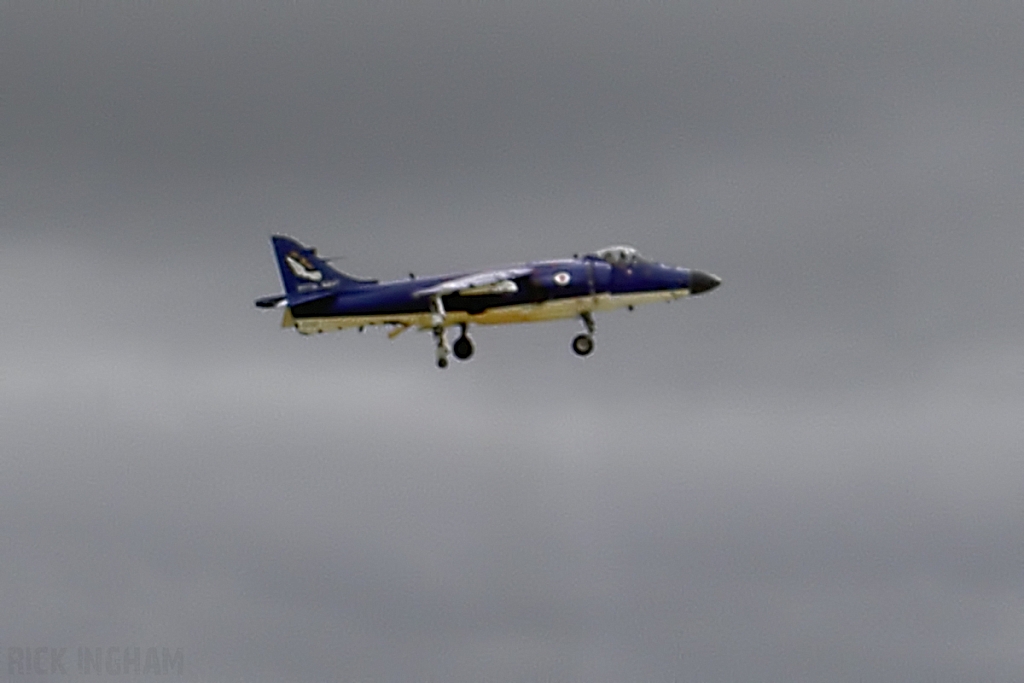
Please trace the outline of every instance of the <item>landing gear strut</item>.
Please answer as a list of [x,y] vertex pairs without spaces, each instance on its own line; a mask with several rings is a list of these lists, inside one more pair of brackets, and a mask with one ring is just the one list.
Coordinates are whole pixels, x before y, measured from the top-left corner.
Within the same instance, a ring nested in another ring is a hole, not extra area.
[[453,352],[456,358],[460,360],[468,360],[473,354],[474,350],[474,346],[471,340],[466,333],[467,325],[462,322],[460,335],[455,342],[453,348]]
[[433,328],[433,333],[436,345],[436,362],[438,367],[443,369],[447,367],[448,363],[447,357],[449,352],[447,340],[444,331],[444,327],[438,326]]
[[444,327],[445,311],[440,295],[436,295],[431,298],[430,303],[432,330],[436,346],[436,361],[439,368],[446,368],[448,364],[448,359],[449,349]]
[[594,322],[590,312],[582,312],[580,316],[588,332],[576,336],[572,341],[572,348],[575,353],[580,356],[587,356],[593,351],[594,345],[593,335],[595,328]]

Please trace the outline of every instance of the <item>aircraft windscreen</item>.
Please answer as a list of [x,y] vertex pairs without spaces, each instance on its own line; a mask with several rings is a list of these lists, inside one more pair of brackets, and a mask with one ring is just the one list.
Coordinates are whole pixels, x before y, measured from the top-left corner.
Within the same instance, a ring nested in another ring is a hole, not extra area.
[[598,257],[612,265],[619,266],[628,266],[642,259],[639,253],[634,247],[623,245],[618,245],[598,250],[595,254]]

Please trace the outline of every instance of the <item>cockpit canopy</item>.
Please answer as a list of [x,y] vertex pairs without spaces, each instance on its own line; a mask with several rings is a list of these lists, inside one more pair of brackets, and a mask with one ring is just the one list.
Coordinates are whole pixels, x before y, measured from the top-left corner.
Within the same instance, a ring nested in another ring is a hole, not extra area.
[[596,251],[594,255],[614,266],[628,266],[634,264],[635,262],[643,260],[637,249],[633,247],[625,245],[617,245],[604,248]]

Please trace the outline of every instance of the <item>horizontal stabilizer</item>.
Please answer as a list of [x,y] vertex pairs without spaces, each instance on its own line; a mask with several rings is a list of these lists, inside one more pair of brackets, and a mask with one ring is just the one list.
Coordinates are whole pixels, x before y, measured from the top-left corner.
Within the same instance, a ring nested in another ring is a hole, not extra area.
[[255,306],[262,308],[272,308],[285,305],[287,301],[287,297],[280,295],[263,297],[255,301]]
[[339,292],[335,290],[323,290],[311,292],[263,297],[254,302],[257,307],[266,309],[278,307],[293,306],[297,306],[321,299],[336,296]]

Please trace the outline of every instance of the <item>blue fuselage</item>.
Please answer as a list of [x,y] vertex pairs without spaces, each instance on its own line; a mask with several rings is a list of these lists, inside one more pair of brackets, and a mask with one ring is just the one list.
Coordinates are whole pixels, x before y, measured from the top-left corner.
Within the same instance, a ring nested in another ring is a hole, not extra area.
[[[380,325],[390,327],[389,338],[411,327],[433,332],[437,366],[447,368],[449,354],[462,361],[471,358],[474,346],[466,331],[469,325],[498,325],[578,318],[583,322],[587,331],[573,338],[572,349],[579,356],[589,355],[594,347],[594,313],[700,294],[720,285],[718,277],[698,270],[670,266],[646,260],[632,247],[624,245],[608,247],[579,258],[540,261],[457,274],[384,282],[361,279],[339,271],[312,249],[287,236],[274,234],[271,239],[285,291],[285,295],[262,297],[254,302],[258,308],[285,307],[282,327],[293,327],[303,335]],[[446,328],[459,327],[460,334],[452,347],[447,340]]]
[[[646,261],[637,261],[628,265],[613,265],[599,258],[588,256],[583,258],[533,262],[525,264],[530,273],[514,279],[517,291],[508,293],[467,295],[455,293],[444,296],[444,307],[448,312],[463,311],[473,315],[492,308],[542,303],[546,301],[602,295],[624,295],[663,291],[691,291],[692,270]],[[457,274],[379,283],[364,283],[333,295],[291,307],[294,318],[406,314],[422,313],[429,311],[429,298],[415,294],[432,286],[462,277]]]

